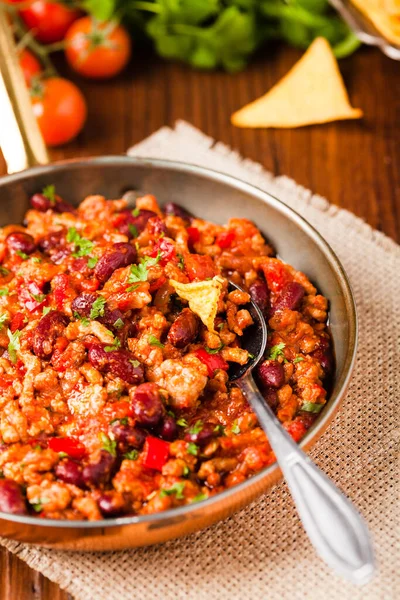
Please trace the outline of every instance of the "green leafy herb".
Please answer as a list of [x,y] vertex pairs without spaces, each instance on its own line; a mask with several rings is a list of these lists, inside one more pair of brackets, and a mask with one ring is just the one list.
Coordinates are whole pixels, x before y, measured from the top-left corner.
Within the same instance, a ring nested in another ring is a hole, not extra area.
[[7,348],[10,359],[14,365],[17,361],[17,353],[20,349],[20,341],[21,331],[17,330],[13,333],[8,329],[7,332],[9,340],[8,348]]
[[177,425],[183,427],[187,427],[188,423],[186,419],[181,417],[176,421]]
[[90,257],[87,264],[90,269],[93,269],[96,265],[98,261],[98,258],[96,257]]
[[133,366],[135,368],[139,367],[141,363],[137,360],[133,360],[135,359],[129,361]]
[[39,499],[35,502],[31,502],[30,504],[34,511],[38,513],[42,511],[44,505],[49,503],[49,500],[47,499]]
[[95,301],[93,302],[90,313],[90,319],[95,319],[99,317],[103,317],[105,313],[105,309],[106,301],[104,297],[100,295],[99,295]]
[[115,418],[110,421],[110,424],[114,424],[114,423],[118,422],[123,425],[128,425],[128,418],[126,417],[122,418]]
[[14,253],[24,260],[27,260],[29,257],[29,255],[25,253],[20,250],[18,250]]
[[210,354],[216,354],[220,352],[224,347],[224,345],[222,342],[221,345],[217,348],[215,349],[209,348],[206,344],[205,348],[206,352]]
[[116,441],[111,439],[103,432],[102,431],[99,435],[100,439],[102,443],[102,448],[113,456],[115,457],[116,455],[116,449],[117,445]]
[[189,430],[188,429],[189,434],[194,434],[194,435],[201,432],[203,428],[203,423],[201,420],[197,420],[195,424],[192,426],[191,426]]
[[43,188],[42,193],[50,202],[50,203],[53,207],[56,203],[56,190],[54,185],[48,185]]
[[2,266],[0,266],[0,274],[1,276],[5,276],[9,274],[10,272],[9,270]]
[[183,468],[182,473],[183,477],[187,477],[190,473],[190,470],[188,466],[186,464]]
[[111,352],[117,350],[121,347],[121,343],[119,339],[118,338],[114,338],[114,342],[113,345],[103,347],[106,352]]
[[312,413],[319,413],[322,409],[324,405],[316,403],[306,402],[301,406],[301,410],[306,411]]
[[90,319],[86,317],[82,317],[77,311],[73,311],[73,314],[74,318],[80,321],[86,328],[90,323]]
[[191,442],[188,443],[187,452],[190,454],[197,457],[199,449],[197,445],[195,443]]
[[50,311],[51,313],[52,308],[50,307],[43,307],[43,311],[42,312],[43,316],[47,315]]
[[158,347],[163,348],[166,346],[160,342],[157,337],[152,334],[150,334],[147,339],[148,339],[148,341],[149,345]]
[[140,209],[136,207],[131,211],[131,212],[134,217],[138,217],[140,213]]
[[0,330],[4,325],[9,319],[8,315],[4,314],[0,316]]
[[68,454],[65,452],[62,451],[58,453],[59,457],[62,458],[68,457]]
[[67,242],[73,243],[75,247],[75,251],[73,253],[73,257],[80,257],[87,256],[92,251],[93,247],[93,242],[85,238],[81,237],[76,228],[74,227],[69,227],[67,234]]
[[114,322],[113,327],[114,327],[118,330],[120,330],[124,325],[124,321],[120,318],[119,318]]
[[132,224],[129,224],[128,228],[130,233],[131,234],[133,238],[137,238],[139,234],[136,226]]
[[138,265],[132,265],[130,270],[130,274],[128,280],[129,283],[143,282],[148,280],[148,268],[154,266],[158,263],[161,258],[160,250],[156,257],[147,257],[141,258]]
[[194,503],[202,501],[207,499],[208,498],[207,494],[203,493],[200,493],[194,497],[191,502]]
[[132,292],[138,288],[139,286],[140,288],[140,284],[136,284],[132,286],[131,285],[128,289],[127,287],[127,292]]
[[225,429],[223,425],[219,424],[217,424],[214,429],[214,432],[220,434],[220,435],[224,435]]
[[33,294],[31,291],[30,294],[31,296],[36,302],[41,303],[46,299],[46,295],[42,293],[43,294]]
[[272,360],[276,360],[278,356],[286,357],[284,356],[283,350],[286,346],[286,344],[282,342],[270,348],[268,358]]
[[160,495],[160,497],[170,496],[174,494],[175,494],[177,500],[184,499],[183,491],[185,487],[186,483],[184,482],[177,482],[170,488],[161,490]]
[[241,432],[240,428],[238,424],[237,420],[235,420],[232,425],[231,431],[235,434],[240,434]]
[[182,271],[184,268],[184,258],[182,254],[178,253],[177,252],[177,256],[179,260],[178,265],[178,266]]
[[38,257],[32,257],[31,259],[33,263],[38,264],[39,264],[43,261]]
[[42,446],[39,444],[35,444],[37,445],[34,445],[32,449],[38,451],[42,451]]
[[136,461],[139,455],[139,454],[138,450],[134,449],[133,449],[124,454],[124,458],[126,459]]
[[4,296],[8,296],[10,292],[9,291],[8,287],[7,287],[0,289],[0,297]]
[[297,357],[293,360],[294,365],[295,364],[297,363],[305,360],[304,357],[299,356]]

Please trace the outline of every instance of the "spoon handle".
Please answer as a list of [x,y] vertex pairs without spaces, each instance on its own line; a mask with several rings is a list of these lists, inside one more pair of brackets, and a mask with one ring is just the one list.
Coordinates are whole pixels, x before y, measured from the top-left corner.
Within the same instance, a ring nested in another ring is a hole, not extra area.
[[266,434],[289,487],[304,527],[318,554],[334,571],[353,583],[361,585],[366,583],[372,578],[375,566],[372,544],[366,524],[353,505],[335,485],[311,460],[289,436],[263,398],[254,381],[252,376],[250,372],[246,376],[236,382],[246,397],[258,417],[259,422]]

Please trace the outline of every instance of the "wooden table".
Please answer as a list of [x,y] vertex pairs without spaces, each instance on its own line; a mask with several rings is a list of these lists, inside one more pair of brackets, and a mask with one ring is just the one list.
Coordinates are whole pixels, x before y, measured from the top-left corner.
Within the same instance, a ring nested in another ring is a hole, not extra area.
[[[241,130],[230,126],[229,117],[233,111],[264,93],[287,71],[301,54],[284,46],[264,49],[244,72],[236,75],[195,72],[184,66],[162,62],[155,58],[136,57],[135,64],[115,81],[106,83],[79,81],[89,104],[89,118],[84,131],[77,141],[63,148],[52,151],[52,159],[104,154],[118,154],[164,125],[172,126],[177,119],[184,119],[214,138],[222,141],[239,151],[243,155],[261,163],[276,175],[287,175],[306,187],[328,198],[331,202],[351,210],[379,230],[400,242],[400,64],[390,60],[374,49],[365,48],[340,63],[353,105],[364,109],[365,117],[361,122],[351,121],[293,130]],[[66,600],[68,595],[6,551],[0,550],[0,592],[2,600]]]

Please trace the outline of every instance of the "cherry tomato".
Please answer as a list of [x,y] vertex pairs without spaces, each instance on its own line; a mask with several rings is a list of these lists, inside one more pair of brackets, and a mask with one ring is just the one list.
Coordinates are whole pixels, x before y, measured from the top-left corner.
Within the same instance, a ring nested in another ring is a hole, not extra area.
[[65,55],[70,66],[78,73],[86,77],[96,79],[104,79],[112,77],[119,73],[126,66],[131,54],[131,43],[129,35],[123,26],[110,22],[96,23],[89,17],[82,17],[72,24],[65,37],[66,43]]
[[42,68],[40,62],[29,50],[25,49],[20,52],[19,57],[19,63],[23,72],[26,84],[30,86],[33,78],[38,75],[42,72]]
[[32,91],[33,101],[33,110],[36,117],[45,142],[48,146],[56,146],[64,144],[76,137],[81,130],[85,122],[87,114],[86,102],[82,94],[75,84],[63,78],[54,77],[45,80]]
[[[71,24],[78,18],[81,13],[77,10],[73,10],[58,2],[48,2],[45,0],[33,0],[29,6],[20,10],[20,15],[27,27],[32,30],[35,38],[43,43],[54,43],[62,40]],[[12,0],[12,2],[17,4],[23,2],[26,4],[25,0]]]

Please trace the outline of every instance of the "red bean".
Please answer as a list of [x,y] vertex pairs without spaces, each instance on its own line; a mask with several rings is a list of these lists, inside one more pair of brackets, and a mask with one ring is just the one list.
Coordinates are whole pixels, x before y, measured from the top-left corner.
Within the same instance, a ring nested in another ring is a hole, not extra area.
[[11,514],[24,515],[28,512],[25,500],[22,494],[21,486],[13,480],[9,479],[0,479],[0,511]]
[[125,425],[117,421],[111,425],[111,430],[115,439],[124,449],[128,447],[132,447],[139,450],[143,446],[146,436],[145,432],[141,429],[130,425]]
[[92,307],[93,304],[98,297],[97,295],[93,293],[83,292],[74,299],[71,306],[72,311],[77,313],[81,317],[89,318]]
[[94,272],[95,276],[103,283],[109,279],[115,270],[124,267],[126,267],[135,262],[137,255],[135,248],[130,243],[118,243],[113,245],[113,250],[101,257],[96,265]]
[[132,404],[132,409],[137,420],[140,425],[152,427],[156,426],[160,421],[164,413],[164,409],[158,387],[155,383],[143,383],[130,393]]
[[199,318],[189,308],[185,308],[179,315],[171,326],[167,338],[168,341],[174,346],[181,349],[194,341],[198,333],[199,325]]
[[26,233],[20,232],[16,232],[10,234],[6,239],[6,243],[8,250],[14,253],[19,252],[29,255],[36,251],[37,247],[32,236]]
[[115,496],[114,494],[105,492],[98,497],[98,505],[103,515],[107,517],[115,517],[122,514],[126,513],[126,505],[121,503],[120,499]]
[[58,479],[62,481],[76,486],[80,488],[84,488],[85,486],[83,479],[82,472],[82,467],[76,462],[68,458],[58,463],[55,469],[55,474]]
[[52,207],[55,212],[60,214],[66,212],[74,213],[75,212],[75,208],[70,204],[62,200],[61,198],[57,197],[57,201],[55,205]]
[[117,214],[113,222],[116,229],[122,234],[128,236],[129,239],[136,237],[135,233],[140,234],[145,228],[150,218],[157,217],[155,212],[147,210],[140,210],[136,216],[133,215],[132,211],[128,210],[124,210]]
[[175,203],[170,202],[165,205],[164,210],[165,214],[169,216],[177,216],[183,219],[185,222],[190,223],[194,218],[192,214],[188,211],[179,205]]
[[158,429],[158,434],[163,440],[171,441],[175,440],[178,436],[178,427],[173,417],[169,415],[166,415]]
[[302,285],[294,281],[287,284],[283,289],[273,307],[273,313],[286,309],[292,310],[296,310],[300,305],[303,298],[305,294],[305,291]]
[[262,385],[266,387],[277,388],[275,389],[281,388],[285,381],[284,371],[283,366],[278,361],[274,360],[267,360],[259,365],[257,372]]
[[107,484],[110,480],[117,467],[117,460],[108,451],[102,450],[98,459],[97,462],[89,463],[83,467],[82,476],[84,483],[88,486],[98,486]]
[[201,446],[207,444],[211,439],[217,435],[217,433],[215,429],[215,425],[211,423],[207,423],[201,424],[194,423],[192,427],[187,430],[184,437],[185,440],[196,444]]
[[30,199],[30,203],[33,209],[37,210],[41,212],[45,212],[52,207],[49,198],[40,193],[38,193],[33,195]]
[[133,385],[140,383],[143,379],[143,369],[140,365],[135,367],[132,361],[134,361],[134,357],[128,350],[118,350],[107,352],[105,351],[104,347],[99,344],[93,344],[89,349],[88,356],[90,363],[97,369],[101,371],[110,372],[114,375]]
[[52,250],[61,246],[65,246],[66,242],[66,235],[65,230],[58,230],[60,231],[51,232],[42,238],[39,242],[39,247],[42,252],[48,253]]
[[32,347],[35,354],[41,358],[45,358],[51,355],[53,351],[55,342],[58,337],[63,334],[64,330],[68,323],[67,317],[62,313],[58,311],[50,311],[47,315],[43,316],[33,331],[32,340]]
[[329,347],[325,348],[317,348],[313,353],[312,351],[311,356],[319,361],[326,375],[330,375],[333,371],[334,360],[332,351]]
[[260,309],[265,316],[269,309],[270,301],[270,297],[269,290],[266,283],[262,280],[258,278],[249,288],[249,292],[252,300]]
[[262,394],[264,398],[272,410],[276,410],[278,406],[278,397],[275,389],[270,388],[266,388],[265,390],[262,390]]

